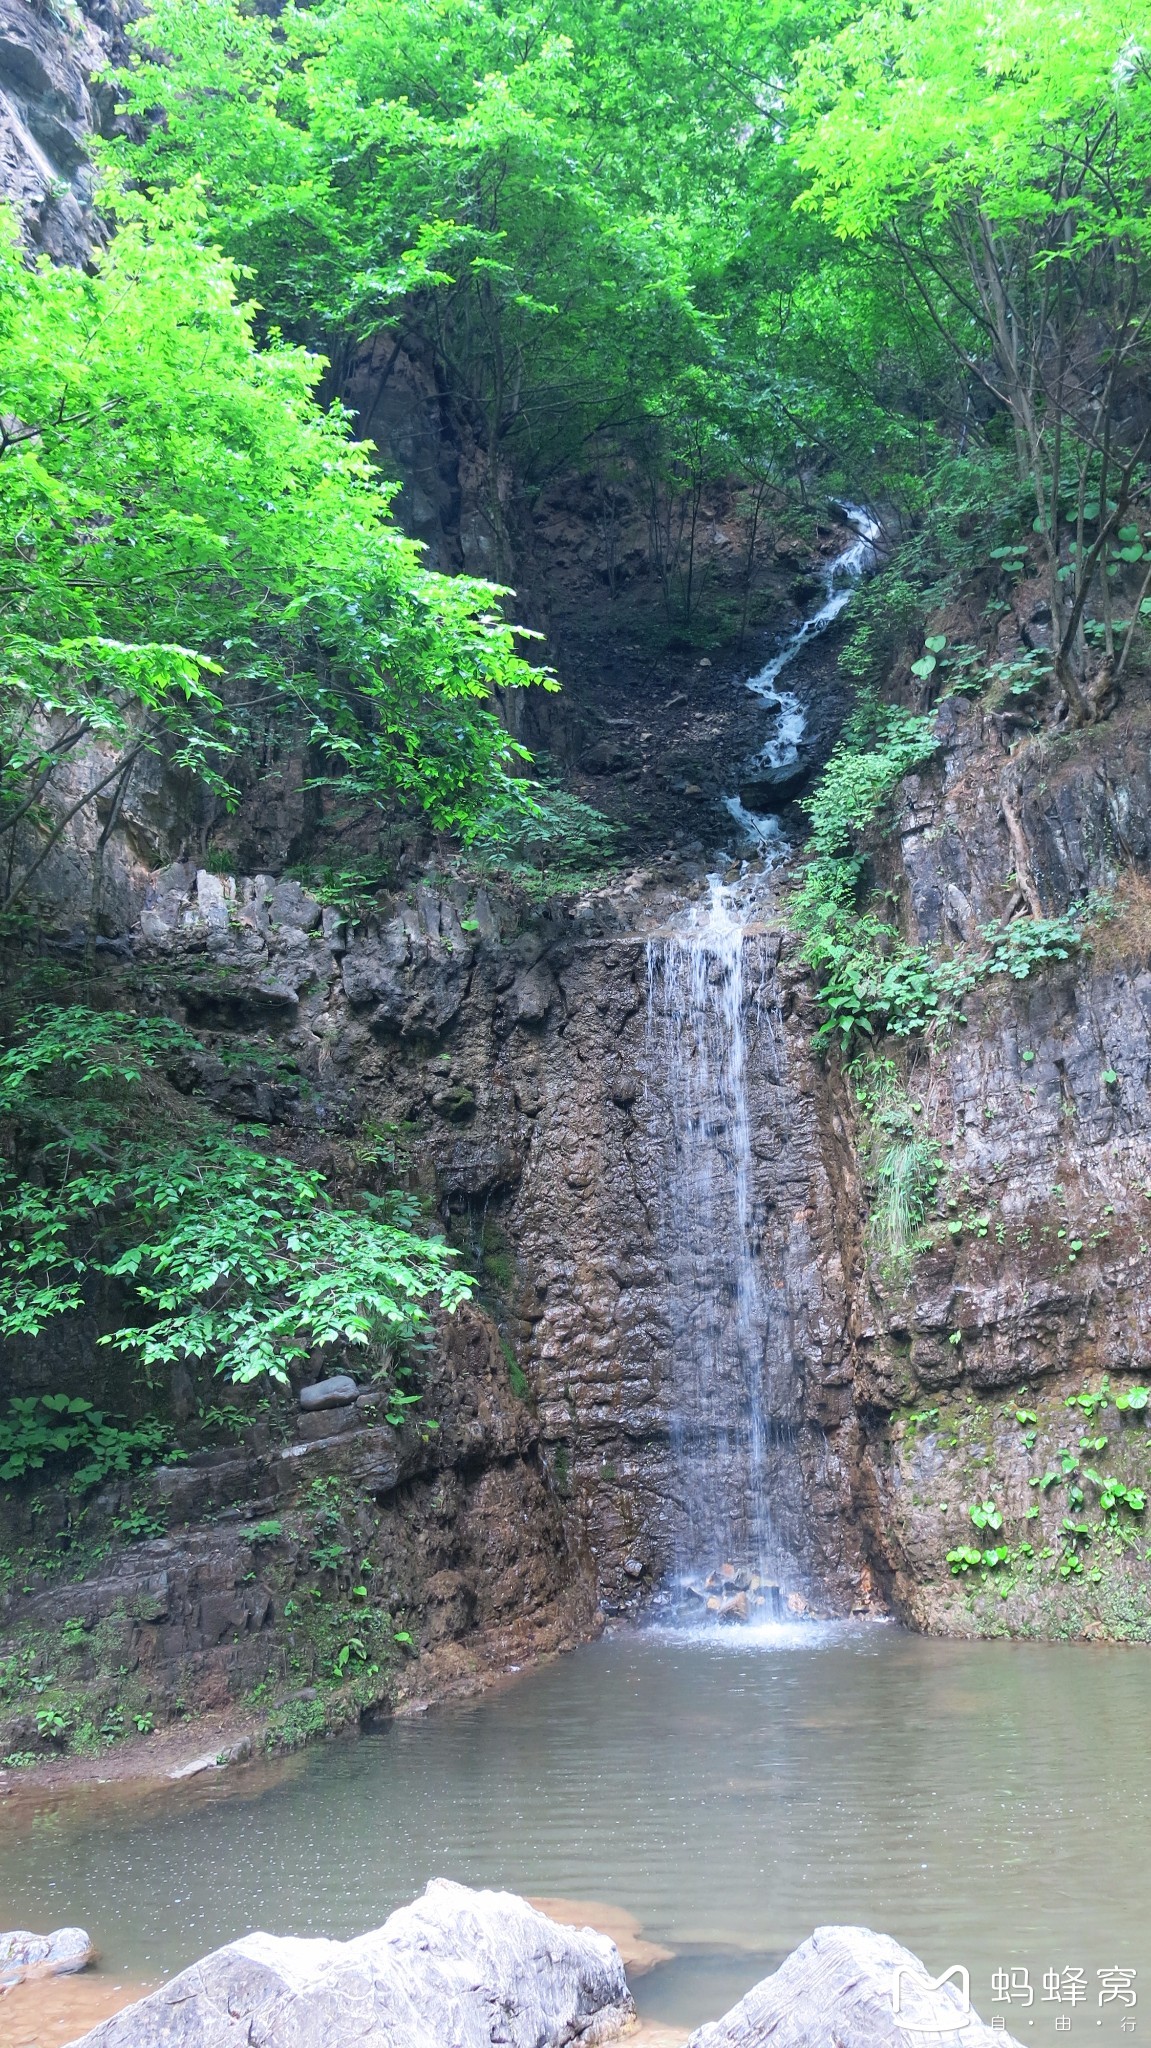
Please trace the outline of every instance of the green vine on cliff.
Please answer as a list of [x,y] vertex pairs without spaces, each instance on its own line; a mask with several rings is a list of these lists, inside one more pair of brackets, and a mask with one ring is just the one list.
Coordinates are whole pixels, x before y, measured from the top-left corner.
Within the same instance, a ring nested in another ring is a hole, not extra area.
[[[981,929],[979,947],[964,947],[947,959],[937,957],[929,947],[910,945],[894,922],[863,906],[867,861],[860,844],[906,776],[938,752],[933,716],[882,705],[867,694],[849,721],[813,794],[803,802],[811,821],[811,856],[789,906],[793,928],[802,935],[801,957],[815,975],[824,1018],[815,1042],[837,1041],[844,1050],[887,1033],[898,1039],[923,1033],[934,1021],[962,1018],[962,998],[981,982],[1002,975],[1021,981],[1045,963],[1067,960],[1086,943],[1087,904],[1077,904],[1056,918],[1020,916],[1005,926],[992,923]],[[1098,903],[1092,914],[1104,914],[1107,906]]]
[[860,1115],[865,1169],[870,1195],[869,1234],[889,1273],[898,1278],[915,1250],[943,1172],[943,1161],[937,1142],[917,1119],[923,1118],[923,1103],[910,1099],[895,1061],[874,1055],[856,1058],[848,1069]]
[[815,792],[803,802],[811,821],[811,857],[790,905],[793,926],[803,934],[802,957],[815,974],[825,1017],[816,1041],[838,1040],[845,1048],[861,1034],[870,1039],[884,1029],[900,1037],[923,1030],[940,1009],[941,993],[929,951],[908,946],[894,924],[858,907],[865,865],[857,843],[909,771],[931,758],[938,749],[933,718],[893,706],[883,706],[869,693],[862,697],[831,756]]

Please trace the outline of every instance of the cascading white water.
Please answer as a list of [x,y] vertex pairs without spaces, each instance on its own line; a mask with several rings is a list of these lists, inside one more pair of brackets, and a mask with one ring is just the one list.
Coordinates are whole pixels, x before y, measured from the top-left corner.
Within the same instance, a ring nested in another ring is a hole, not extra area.
[[[806,713],[795,692],[778,688],[779,678],[805,647],[822,635],[844,610],[861,578],[875,565],[880,525],[864,508],[846,503],[842,509],[858,537],[826,566],[821,575],[826,589],[823,601],[746,685],[773,716],[773,729],[749,767],[753,777],[756,770],[784,768],[798,760],[800,746],[806,727]],[[725,799],[725,806],[746,841],[758,850],[769,865],[776,865],[789,850],[776,817],[751,811],[736,794]]]
[[[751,1006],[748,968],[763,967],[754,925],[773,869],[790,851],[777,819],[749,812],[737,796],[726,800],[727,809],[761,858],[734,886],[710,875],[707,898],[684,917],[674,932],[649,941],[647,949],[647,1072],[663,1079],[652,1131],[661,1153],[662,1241],[666,1249],[672,1368],[671,1435],[680,1487],[675,1545],[677,1576],[690,1584],[727,1565],[754,1599],[756,1586],[789,1576],[772,1521],[767,1469],[772,1427],[767,1371],[769,1306],[762,1280],[762,1219],[756,1197],[748,1082],[748,1017]],[[878,525],[858,507],[844,508],[859,537],[824,570],[824,601],[748,684],[776,719],[754,766],[779,768],[797,759],[807,719],[797,695],[778,687],[779,677],[801,651],[840,615],[860,578],[874,564]]]
[[777,1565],[763,1477],[768,1436],[764,1381],[765,1310],[760,1284],[747,1080],[747,958],[752,945],[732,893],[713,876],[707,899],[676,934],[648,942],[648,1072],[666,1077],[661,1123],[665,1207],[663,1241],[668,1250],[668,1305],[674,1378],[671,1437],[682,1488],[676,1544],[677,1568],[686,1576],[732,1561],[768,1579]]

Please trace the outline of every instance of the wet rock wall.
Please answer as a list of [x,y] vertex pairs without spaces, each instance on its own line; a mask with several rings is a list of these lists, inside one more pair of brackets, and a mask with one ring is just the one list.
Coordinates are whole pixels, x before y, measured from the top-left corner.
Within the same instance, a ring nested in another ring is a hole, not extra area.
[[[1147,878],[1150,719],[1134,685],[1125,706],[1089,730],[1030,740],[970,707],[944,706],[942,761],[905,783],[896,837],[876,850],[877,867],[898,894],[907,935],[944,948],[1003,925],[1022,908],[1049,919],[1086,905],[1088,943],[1036,963],[1024,977],[993,976],[964,998],[963,1021],[937,1027],[907,1064],[907,1090],[941,1159],[940,1187],[911,1269],[894,1276],[861,1250],[853,1316],[854,1402],[865,1432],[856,1509],[880,1577],[898,1610],[919,1626],[955,1631],[1144,1636],[1151,1632],[1151,1594],[1142,1509],[1104,1503],[1109,1478],[1141,1494],[1151,1476],[1151,1454],[1138,1390],[1151,1373],[1151,1095],[1151,891]],[[948,1554],[1002,1549],[1005,1559],[953,1569]],[[971,1517],[989,1502],[1003,1520],[976,1527]],[[847,1203],[867,1207],[857,1170]]]
[[[211,1039],[262,1026],[309,1080],[307,1119],[315,1131],[370,1127],[400,1133],[405,1167],[432,1200],[500,1325],[513,1375],[526,1379],[550,1483],[562,1506],[569,1553],[608,1611],[636,1607],[669,1570],[681,1501],[694,1476],[673,1455],[674,1383],[668,1277],[680,1189],[665,1184],[669,1077],[651,1068],[647,1020],[649,934],[678,904],[655,883],[622,913],[609,897],[538,914],[472,889],[417,886],[386,915],[349,931],[295,886],[263,877],[236,882],[177,866],[154,878],[134,946],[141,970],[209,1039],[205,1077],[215,1087]],[[784,1545],[805,1588],[850,1606],[859,1596],[861,1557],[844,1523],[851,1429],[843,1364],[847,1303],[821,1146],[822,1084],[806,1048],[802,985],[777,930],[749,935],[751,1040],[748,1067],[760,1281],[767,1292],[772,1484]],[[246,1081],[232,1061],[219,1064],[231,1111],[300,1124],[298,1096]]]
[[113,94],[99,76],[102,67],[126,54],[122,25],[132,11],[113,0],[94,0],[67,19],[19,0],[4,0],[0,8],[0,193],[14,205],[30,246],[59,262],[82,263],[103,233],[94,205],[94,178],[88,147],[92,132],[109,132],[113,115]]

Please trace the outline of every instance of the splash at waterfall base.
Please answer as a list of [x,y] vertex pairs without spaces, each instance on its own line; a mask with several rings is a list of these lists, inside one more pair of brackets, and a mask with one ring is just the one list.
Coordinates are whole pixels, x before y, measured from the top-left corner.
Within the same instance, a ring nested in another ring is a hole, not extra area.
[[[762,1621],[774,1623],[782,1620],[785,1612],[783,1596],[777,1582],[765,1581],[757,1571],[727,1562],[702,1578],[686,1575],[676,1581],[673,1589],[681,1608],[691,1615],[692,1607],[701,1619],[723,1623]],[[799,1594],[789,1595],[789,1610],[794,1613],[806,1611],[806,1603]]]

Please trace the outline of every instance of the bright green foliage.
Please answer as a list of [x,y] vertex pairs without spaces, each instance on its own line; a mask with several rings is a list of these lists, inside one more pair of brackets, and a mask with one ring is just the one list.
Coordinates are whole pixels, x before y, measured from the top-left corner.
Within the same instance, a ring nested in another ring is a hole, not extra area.
[[1112,1476],[1105,1477],[1092,1467],[1083,1466],[1083,1476],[1099,1489],[1099,1505],[1102,1513],[1109,1514],[1119,1505],[1125,1506],[1135,1513],[1144,1513],[1146,1506],[1146,1495],[1143,1489],[1127,1486]]
[[153,1418],[131,1425],[115,1422],[83,1397],[53,1394],[13,1398],[6,1418],[0,1418],[0,1481],[17,1480],[60,1464],[72,1464],[71,1485],[79,1492],[113,1475],[126,1475],[133,1469],[184,1456],[175,1447],[168,1426]]
[[202,1122],[187,1133],[172,1130],[133,1086],[163,1055],[195,1049],[194,1039],[162,1021],[76,1008],[35,1012],[18,1044],[0,1058],[0,1132],[7,1139],[14,1171],[0,1186],[0,1335],[37,1336],[56,1317],[79,1308],[96,1276],[121,1284],[135,1315],[101,1340],[139,1358],[147,1374],[181,1360],[203,1360],[234,1380],[286,1379],[288,1365],[319,1345],[403,1343],[424,1323],[433,1297],[450,1310],[470,1293],[471,1281],[453,1269],[454,1252],[441,1241],[416,1234],[414,1204],[402,1197],[367,1199],[361,1211],[333,1206],[321,1176]]
[[905,1263],[926,1220],[928,1207],[943,1171],[939,1148],[916,1121],[923,1105],[911,1104],[894,1061],[873,1056],[855,1058],[848,1070],[858,1102],[871,1195],[870,1233],[881,1255],[895,1270]]
[[197,1041],[182,1027],[165,1017],[139,1017],[118,1011],[97,1012],[81,1006],[62,1008],[46,1005],[32,1011],[23,1022],[21,1037],[0,1055],[0,1117],[28,1116],[34,1103],[37,1122],[57,1127],[58,1138],[71,1148],[84,1139],[77,1120],[82,1102],[101,1103],[97,1116],[110,1115],[106,1088],[125,1090],[138,1082],[166,1058],[175,1058],[197,1047]]
[[800,65],[807,128],[798,139],[797,156],[811,178],[806,203],[821,211],[842,235],[872,234],[914,210],[924,226],[979,203],[1002,234],[1020,233],[1024,221],[1046,224],[1067,138],[1082,121],[1105,110],[1120,130],[1119,179],[1106,206],[1100,204],[1102,165],[1076,189],[1060,187],[1072,227],[1084,242],[1137,224],[1117,209],[1118,200],[1137,196],[1131,180],[1148,165],[1151,140],[1136,135],[1148,83],[1143,52],[1131,41],[1136,22],[1129,8],[1104,0],[1063,12],[1023,0],[1001,0],[993,9],[964,0],[923,0],[901,7],[884,0],[858,10],[831,40],[810,45]]
[[1021,917],[1012,921],[1005,930],[997,926],[985,927],[981,935],[989,949],[988,956],[980,965],[980,973],[990,976],[1007,975],[1016,980],[1027,979],[1035,967],[1051,961],[1066,961],[1085,944],[1084,906],[1075,905],[1063,916],[1052,918]]
[[1108,1378],[1106,1377],[1098,1390],[1084,1389],[1080,1394],[1066,1397],[1065,1406],[1070,1409],[1078,1409],[1090,1420],[1102,1409],[1107,1406],[1111,1397]]
[[998,1532],[1003,1526],[1003,1514],[993,1501],[988,1500],[973,1507],[970,1511],[970,1518],[976,1528],[982,1530],[988,1528]]
[[1002,1545],[982,1550],[969,1546],[959,1546],[947,1553],[946,1557],[954,1575],[959,1575],[971,1569],[995,1570],[1009,1561],[1011,1554],[1008,1546]]
[[863,868],[853,844],[907,772],[937,751],[932,719],[865,698],[845,729],[814,795],[803,804],[812,820],[811,844],[814,851],[792,904],[793,921],[804,933],[804,958],[820,977],[819,994],[827,1015],[819,1037],[838,1035],[844,1046],[859,1032],[872,1036],[878,1027],[903,1035],[925,1028],[941,1004],[929,954],[906,946],[893,926],[855,907]]
[[792,207],[801,181],[779,145],[791,54],[826,18],[806,0],[749,10],[723,0],[562,0],[544,15],[523,0],[499,8],[463,0],[338,0],[259,13],[230,0],[160,0],[139,31],[140,48],[165,58],[133,64],[125,82],[134,109],[164,104],[167,119],[116,150],[121,163],[154,186],[180,187],[194,169],[211,203],[214,232],[251,270],[266,319],[331,354],[340,391],[370,336],[387,379],[393,343],[432,368],[454,422],[489,458],[484,506],[493,561],[503,570],[522,498],[567,467],[594,471],[607,506],[620,477],[639,481],[649,502],[651,549],[670,605],[690,614],[698,594],[693,543],[703,481],[737,474],[754,491],[806,484],[820,463],[858,488],[884,457],[905,470],[916,438],[880,399],[900,315],[876,293],[869,260]]
[[812,821],[811,844],[815,854],[826,860],[841,860],[850,854],[853,837],[871,822],[883,802],[912,768],[931,758],[938,748],[932,719],[894,706],[884,706],[866,698],[857,708],[829,760],[816,795],[804,802]]
[[1093,0],[1073,9],[1032,0],[878,0],[803,55],[794,148],[808,182],[803,204],[842,238],[884,252],[928,335],[945,340],[969,386],[981,383],[1011,435],[1018,471],[1030,490],[1033,527],[1046,570],[1054,620],[1054,671],[1075,718],[1094,716],[1099,696],[1083,630],[1088,598],[1101,583],[1102,635],[1108,660],[1124,666],[1132,643],[1111,618],[1104,567],[1114,552],[1147,443],[1137,396],[1151,360],[1146,318],[1151,238],[1146,198],[1151,172],[1151,83],[1144,24],[1117,0]]
[[[6,566],[0,592],[0,905],[19,896],[73,813],[105,790],[114,801],[142,753],[158,751],[230,802],[239,760],[253,733],[270,725],[311,743],[317,778],[335,778],[369,798],[396,797],[425,807],[438,823],[464,825],[520,754],[489,706],[492,689],[537,677],[516,655],[492,586],[424,572],[416,549],[388,521],[389,493],[338,411],[321,412],[313,396],[323,363],[279,343],[257,350],[234,268],[200,244],[204,225],[198,204],[183,194],[161,208],[121,199],[119,230],[93,273],[24,265],[8,215],[0,217],[0,540]],[[63,771],[93,739],[106,750],[79,771],[80,796],[62,794]]]
[[936,1145],[929,1139],[893,1136],[879,1150],[875,1171],[876,1192],[872,1215],[873,1227],[882,1247],[897,1257],[909,1250],[926,1217],[928,1204],[938,1184],[940,1163]]
[[[226,0],[164,1],[147,23],[146,42],[169,53],[164,67],[141,65],[130,79],[135,104],[166,103],[168,122],[123,156],[148,175],[183,182],[193,166],[203,175],[228,246],[253,267],[268,315],[296,335],[348,342],[384,327],[430,347],[446,387],[492,454],[513,446],[522,472],[550,462],[635,402],[631,385],[664,384],[698,356],[699,314],[689,301],[681,245],[635,193],[631,205],[617,203],[620,145],[634,166],[634,144],[617,94],[609,121],[618,149],[599,161],[583,141],[589,82],[559,24],[441,0],[405,0],[384,10],[360,0],[317,9],[288,7],[273,19],[244,12]],[[488,505],[494,547],[503,547],[503,514],[494,493]]]
[[[933,1021],[954,1013],[963,996],[979,983],[1002,974],[1021,981],[1045,963],[1067,960],[1086,943],[1086,906],[1078,905],[1056,918],[1018,917],[1005,927],[990,924],[981,931],[982,952],[965,950],[952,960],[935,960],[928,948],[909,946],[893,923],[860,906],[865,864],[857,843],[904,777],[937,751],[933,717],[879,704],[868,694],[847,724],[813,795],[803,801],[812,821],[811,857],[790,905],[793,924],[803,935],[803,957],[817,974],[825,1020],[817,1037],[849,1046],[861,1035],[872,1039],[879,1030],[901,1038],[923,1032]],[[912,1152],[891,1155],[893,1216],[902,1209],[902,1194],[920,1180],[925,1163]]]
[[144,1326],[124,1326],[104,1341],[137,1354],[148,1370],[184,1359],[207,1359],[236,1381],[286,1377],[286,1366],[319,1345],[406,1339],[426,1314],[423,1304],[434,1292],[449,1310],[470,1293],[469,1280],[453,1271],[451,1248],[365,1214],[330,1207],[323,1198],[323,1176],[224,1139],[203,1140],[194,1148],[143,1159],[127,1179],[127,1191],[147,1234],[102,1268],[113,1278],[131,1280],[134,1294],[156,1317]]

